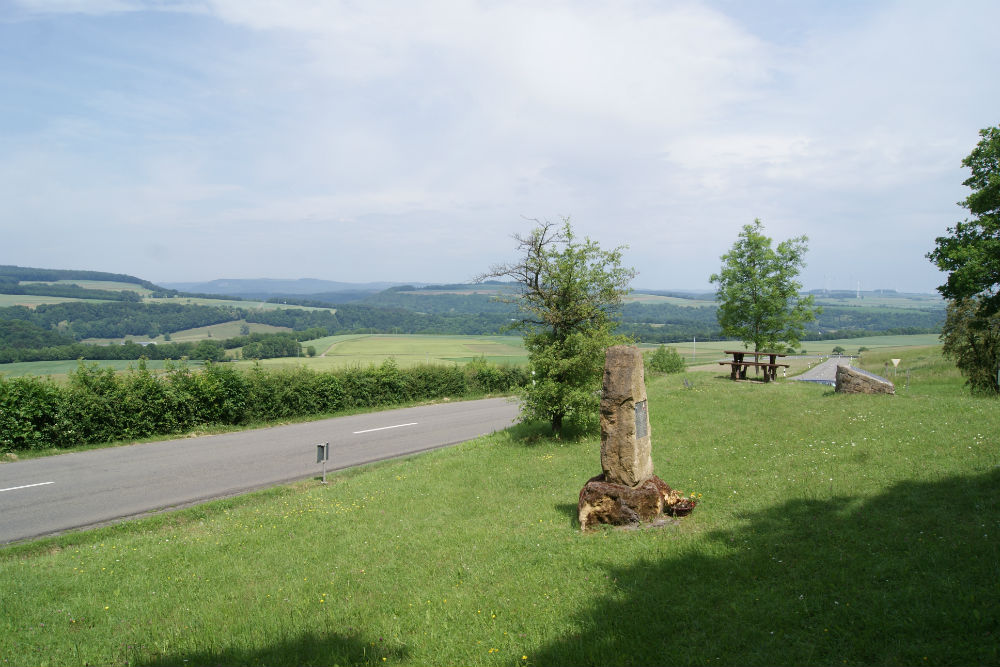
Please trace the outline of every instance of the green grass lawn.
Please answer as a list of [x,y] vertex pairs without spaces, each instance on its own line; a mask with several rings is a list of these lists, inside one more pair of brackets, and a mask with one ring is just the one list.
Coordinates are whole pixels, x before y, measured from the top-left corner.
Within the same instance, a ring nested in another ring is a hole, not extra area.
[[526,426],[443,450],[332,475],[326,487],[314,480],[120,525],[0,549],[0,665],[471,664],[475,665],[634,664],[997,664],[1000,579],[1000,404],[968,396],[957,373],[930,348],[911,359],[911,382],[895,396],[837,395],[824,386],[800,383],[737,384],[706,373],[650,377],[648,384],[655,470],[667,483],[703,498],[692,516],[661,529],[580,533],[575,518],[578,491],[599,470],[599,438],[553,440]]

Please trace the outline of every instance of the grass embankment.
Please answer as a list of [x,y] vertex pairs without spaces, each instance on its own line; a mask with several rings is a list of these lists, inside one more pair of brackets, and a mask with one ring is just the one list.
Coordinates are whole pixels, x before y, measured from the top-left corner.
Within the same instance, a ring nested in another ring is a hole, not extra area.
[[737,384],[708,375],[665,376],[649,379],[655,470],[670,485],[703,495],[701,506],[675,526],[655,530],[579,532],[575,519],[578,490],[600,468],[598,439],[569,442],[543,438],[524,428],[415,457],[339,474],[325,487],[313,481],[124,525],[0,549],[0,664],[538,664],[998,664],[1000,603],[999,405],[995,400],[970,398],[934,349],[912,359],[910,386],[895,396],[847,396],[807,383]]

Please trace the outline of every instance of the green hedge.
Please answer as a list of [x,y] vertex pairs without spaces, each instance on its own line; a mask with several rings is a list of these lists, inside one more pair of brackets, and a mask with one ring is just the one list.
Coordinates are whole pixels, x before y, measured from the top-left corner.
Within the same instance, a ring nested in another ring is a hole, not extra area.
[[465,366],[424,365],[402,369],[391,359],[378,366],[359,367],[323,373],[305,368],[266,370],[257,366],[245,372],[227,364],[209,364],[194,371],[184,365],[168,366],[164,373],[151,373],[141,359],[135,369],[117,375],[112,369],[81,363],[64,386],[39,377],[0,378],[0,452],[100,443],[184,432],[203,425],[240,425],[354,409],[397,405],[411,401],[513,391],[527,382],[524,368],[494,365],[479,359]]

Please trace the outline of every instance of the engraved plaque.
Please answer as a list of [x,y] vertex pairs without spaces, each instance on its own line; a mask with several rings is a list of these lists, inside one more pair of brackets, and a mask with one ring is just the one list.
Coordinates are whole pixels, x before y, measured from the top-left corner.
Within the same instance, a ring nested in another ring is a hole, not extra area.
[[635,402],[635,435],[636,439],[646,437],[648,434],[648,424],[647,401]]

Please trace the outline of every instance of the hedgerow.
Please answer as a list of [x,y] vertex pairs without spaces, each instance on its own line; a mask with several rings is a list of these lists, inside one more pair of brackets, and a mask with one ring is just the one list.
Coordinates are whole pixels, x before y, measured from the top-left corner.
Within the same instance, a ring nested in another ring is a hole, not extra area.
[[0,378],[0,452],[69,447],[181,433],[203,426],[244,425],[356,409],[397,405],[413,401],[514,391],[528,380],[524,369],[477,360],[465,366],[424,365],[402,369],[391,359],[380,365],[321,372],[302,367],[268,370],[257,365],[247,371],[215,362],[193,370],[185,364],[168,364],[164,372],[152,373],[143,360],[124,374],[81,361],[64,386],[40,377]]

